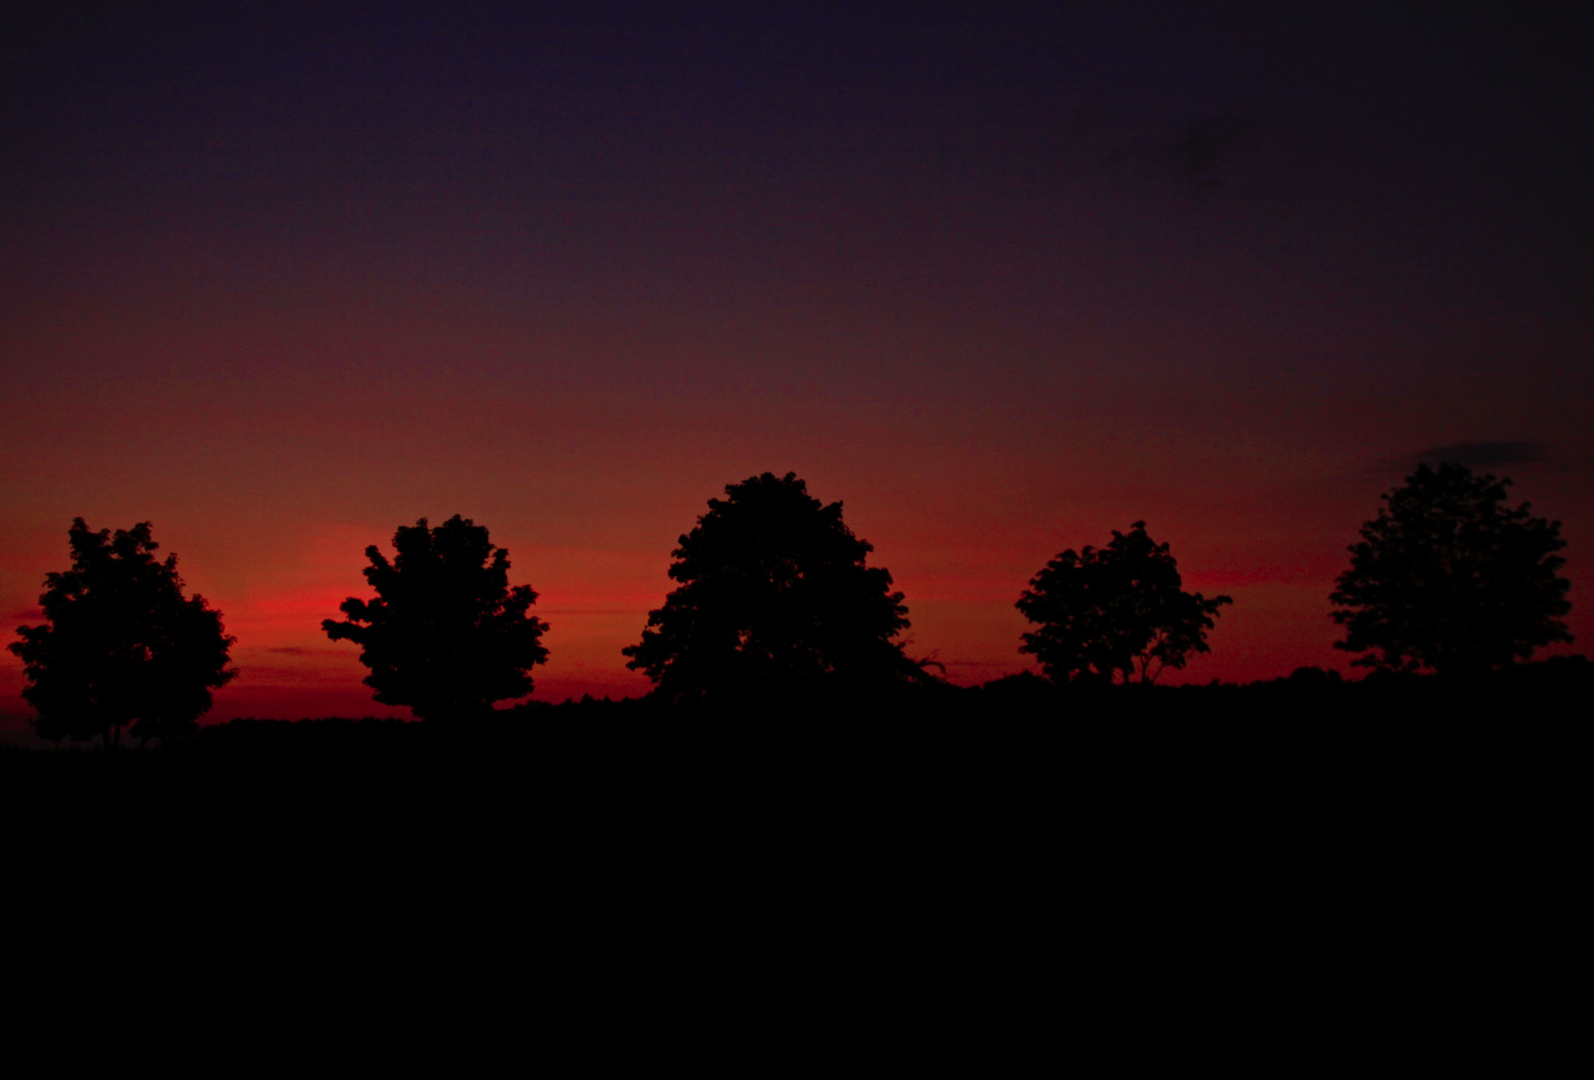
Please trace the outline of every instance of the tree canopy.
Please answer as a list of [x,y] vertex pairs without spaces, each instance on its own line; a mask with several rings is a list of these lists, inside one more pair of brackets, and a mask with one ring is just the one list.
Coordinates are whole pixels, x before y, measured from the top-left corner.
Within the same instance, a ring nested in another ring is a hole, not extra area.
[[371,601],[350,597],[339,606],[346,620],[324,620],[323,629],[332,640],[350,640],[362,646],[361,661],[371,670],[365,680],[378,702],[408,707],[425,720],[457,720],[485,714],[496,701],[527,696],[533,691],[532,667],[545,662],[549,653],[539,640],[549,626],[528,613],[538,596],[528,585],[509,587],[509,552],[490,543],[489,530],[457,515],[433,529],[423,517],[413,527],[399,526],[392,541],[397,555],[391,563],[374,544],[364,551],[370,565],[362,572],[378,596]]
[[1398,487],[1384,494],[1378,516],[1361,526],[1361,541],[1350,547],[1351,565],[1338,579],[1330,600],[1338,606],[1332,616],[1347,632],[1336,648],[1364,654],[1352,663],[1378,669],[1409,672],[1430,670],[1442,675],[1497,669],[1530,657],[1536,647],[1572,640],[1562,616],[1570,612],[1569,582],[1557,573],[1566,561],[1555,553],[1567,546],[1559,533],[1560,523],[1532,516],[1527,502],[1513,508],[1506,503],[1509,480],[1474,473],[1465,465],[1445,461],[1435,469],[1423,463]]
[[1207,597],[1182,590],[1182,580],[1168,544],[1154,543],[1141,520],[1126,534],[1113,530],[1113,539],[1104,549],[1087,546],[1081,551],[1064,550],[1034,577],[1015,606],[1038,629],[1024,634],[1020,652],[1034,654],[1048,677],[1057,682],[1111,682],[1119,673],[1126,683],[1137,677],[1141,682],[1154,682],[1166,668],[1182,668],[1191,654],[1209,652],[1205,638],[1222,606],[1233,602],[1228,596]]
[[668,576],[679,584],[649,617],[640,642],[623,650],[630,668],[645,672],[671,701],[835,687],[864,688],[925,679],[922,666],[905,656],[897,636],[909,627],[903,593],[893,591],[890,571],[865,563],[873,545],[855,536],[842,520],[842,503],[821,504],[792,472],[780,478],[768,472],[726,487],[726,499],[712,499],[690,534],[681,535]]
[[22,694],[38,713],[33,725],[40,736],[51,740],[101,737],[108,746],[118,743],[124,726],[142,742],[156,736],[165,739],[189,733],[212,704],[213,692],[237,675],[227,667],[233,638],[225,634],[220,616],[200,595],[184,598],[175,554],[159,561],[149,521],[127,530],[92,532],[81,517],[69,529],[72,569],[47,575],[40,601],[47,624],[18,627],[19,640],[8,648],[23,660],[27,684]]

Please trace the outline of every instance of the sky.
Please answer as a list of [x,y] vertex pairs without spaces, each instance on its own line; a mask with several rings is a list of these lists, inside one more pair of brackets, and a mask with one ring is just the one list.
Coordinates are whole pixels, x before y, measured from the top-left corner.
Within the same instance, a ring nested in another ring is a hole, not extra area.
[[[1305,664],[1348,670],[1327,599],[1359,527],[1417,462],[1452,458],[1515,480],[1514,497],[1563,522],[1577,647],[1594,635],[1594,184],[1594,40],[1574,5],[1145,4],[602,4],[61,3],[3,17],[0,64],[0,638],[34,620],[45,573],[66,568],[70,520],[117,529],[147,520],[191,588],[222,610],[239,673],[210,716],[407,715],[371,701],[354,644],[328,642],[319,623],[364,588],[362,550],[407,524],[462,514],[489,528],[551,627],[535,698],[638,695],[649,686],[620,656],[669,589],[670,550],[726,485],[763,471],[795,471],[865,539],[907,597],[910,654],[934,657],[965,685],[1028,669],[1014,600],[1048,559],[1141,521],[1174,551],[1188,587],[1235,598],[1182,680],[1275,678]],[[20,661],[0,653],[0,724],[27,717]]]

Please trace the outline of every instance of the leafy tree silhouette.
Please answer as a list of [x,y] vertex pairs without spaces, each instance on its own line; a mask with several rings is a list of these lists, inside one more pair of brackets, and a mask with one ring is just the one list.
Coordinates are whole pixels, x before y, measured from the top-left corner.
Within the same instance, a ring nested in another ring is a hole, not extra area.
[[362,646],[361,661],[371,670],[364,682],[374,690],[377,702],[408,707],[427,721],[457,721],[488,713],[495,701],[523,697],[534,690],[530,670],[547,659],[548,651],[539,641],[549,626],[527,612],[538,596],[529,586],[508,586],[509,552],[490,543],[489,530],[457,515],[433,529],[423,517],[412,527],[399,526],[392,541],[398,555],[391,563],[374,544],[365,553],[371,565],[362,572],[378,596],[371,602],[351,597],[339,605],[347,620],[323,620],[323,629],[332,640],[351,640]]
[[1153,683],[1166,668],[1183,668],[1190,654],[1209,652],[1205,638],[1222,606],[1233,602],[1227,595],[1208,599],[1197,593],[1186,593],[1168,544],[1155,544],[1140,520],[1127,535],[1114,529],[1112,542],[1104,549],[1087,546],[1080,552],[1066,549],[1037,574],[1015,605],[1039,629],[1023,634],[1021,652],[1035,654],[1047,676],[1056,682],[1111,682],[1119,672],[1126,684],[1137,675],[1140,682]]
[[1353,664],[1400,672],[1431,670],[1443,676],[1501,668],[1530,657],[1535,647],[1573,640],[1561,617],[1570,611],[1569,582],[1557,573],[1566,561],[1554,553],[1567,546],[1559,534],[1560,523],[1531,516],[1529,503],[1512,508],[1505,503],[1510,480],[1475,474],[1463,464],[1443,461],[1436,470],[1423,463],[1401,486],[1380,497],[1386,505],[1360,529],[1362,541],[1350,547],[1351,565],[1338,579],[1329,599],[1339,607],[1331,615],[1347,632],[1336,648],[1364,654]]
[[857,690],[928,679],[921,664],[906,657],[896,636],[909,626],[902,592],[893,592],[889,570],[865,565],[873,545],[855,536],[842,520],[842,503],[821,504],[791,472],[780,478],[769,472],[726,487],[726,500],[713,499],[693,530],[680,538],[668,576],[681,584],[669,594],[663,607],[650,612],[641,642],[623,649],[630,668],[644,671],[667,699],[677,703],[716,698],[812,691],[824,687]]
[[200,595],[184,598],[175,554],[158,561],[148,521],[112,535],[109,530],[91,531],[81,517],[69,529],[72,569],[46,575],[46,590],[39,600],[49,624],[18,627],[19,640],[8,648],[23,660],[28,683],[22,695],[39,713],[32,725],[41,737],[53,740],[101,737],[106,748],[119,747],[124,726],[144,745],[153,736],[165,740],[191,733],[212,703],[212,691],[233,679],[237,670],[227,668],[233,637],[225,635],[220,616]]

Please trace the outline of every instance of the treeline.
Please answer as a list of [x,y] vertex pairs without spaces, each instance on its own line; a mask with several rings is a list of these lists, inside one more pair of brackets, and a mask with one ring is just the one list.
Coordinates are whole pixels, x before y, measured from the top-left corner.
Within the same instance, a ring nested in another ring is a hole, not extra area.
[[[671,554],[673,589],[623,654],[655,684],[651,702],[694,707],[818,700],[870,702],[945,688],[934,658],[909,656],[901,636],[910,626],[906,601],[886,568],[868,565],[873,547],[844,524],[841,503],[821,504],[795,475],[766,473],[726,487]],[[1354,664],[1386,676],[1431,674],[1449,682],[1510,670],[1545,645],[1571,641],[1560,525],[1507,502],[1507,481],[1444,462],[1416,469],[1365,525],[1330,598]],[[220,615],[198,595],[185,598],[174,555],[159,561],[149,522],[125,531],[92,531],[80,517],[69,530],[73,567],[48,576],[41,602],[47,623],[21,627],[10,649],[23,659],[38,735],[119,743],[124,729],[141,742],[191,735],[217,689],[236,676]],[[424,519],[395,531],[392,559],[372,544],[363,573],[375,597],[347,599],[322,626],[329,639],[356,643],[376,702],[411,708],[421,719],[462,723],[489,717],[497,703],[531,695],[534,669],[549,658],[531,586],[510,584],[508,551],[492,543],[487,528],[457,515],[435,528]],[[1171,550],[1137,522],[1103,546],[1064,550],[1037,573],[1015,603],[1033,627],[1017,645],[1039,663],[1046,680],[1003,680],[989,692],[1039,697],[1064,689],[1149,684],[1209,649],[1207,635],[1232,598],[1186,591]]]

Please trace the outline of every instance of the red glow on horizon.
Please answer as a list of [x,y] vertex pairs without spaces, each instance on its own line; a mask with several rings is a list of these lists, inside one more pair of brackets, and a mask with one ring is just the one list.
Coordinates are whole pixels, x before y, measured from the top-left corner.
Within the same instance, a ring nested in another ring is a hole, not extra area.
[[[346,597],[371,595],[361,574],[368,544],[389,553],[392,530],[423,515],[388,511],[386,526],[308,519],[289,532],[260,533],[252,524],[204,513],[129,512],[111,499],[89,516],[93,527],[124,527],[151,518],[163,551],[176,551],[189,589],[204,594],[238,640],[233,655],[241,676],[218,694],[210,722],[238,716],[409,715],[371,701],[355,646],[327,641],[321,627]],[[948,679],[967,686],[1035,667],[1017,648],[1026,625],[1012,604],[1035,571],[1064,548],[1103,543],[1131,522],[1114,504],[1100,511],[1076,501],[1066,524],[1050,529],[1021,504],[1012,528],[993,528],[988,517],[960,525],[958,504],[899,494],[848,496],[845,483],[823,475],[809,486],[823,500],[844,496],[849,524],[877,548],[870,562],[890,568],[910,610],[909,653],[945,664]],[[722,486],[688,479],[633,520],[598,514],[598,521],[624,521],[610,548],[546,540],[548,522],[495,504],[462,511],[493,530],[493,540],[511,552],[511,581],[539,591],[535,613],[549,623],[550,663],[534,672],[537,700],[637,695],[648,691],[646,679],[626,669],[619,649],[637,640],[650,609],[659,606],[672,585],[667,576],[670,549]],[[1359,482],[1335,524],[1337,535],[1293,537],[1285,548],[1270,533],[1236,534],[1232,549],[1221,535],[1193,530],[1202,518],[1184,509],[1151,517],[1153,537],[1171,542],[1188,589],[1234,596],[1211,636],[1212,652],[1163,677],[1166,682],[1248,681],[1282,676],[1299,666],[1322,666],[1350,673],[1350,656],[1331,648],[1340,633],[1328,617],[1327,595],[1344,561],[1343,543],[1377,499],[1372,484]],[[9,613],[4,633],[39,614],[31,605],[46,571],[65,567],[65,523],[40,522],[6,558]],[[7,653],[0,657],[0,709],[15,724],[23,714],[20,665]],[[581,517],[566,510],[557,527],[570,540],[582,534]],[[440,521],[459,506],[441,499],[431,518]],[[1573,632],[1587,632],[1588,618],[1574,607]],[[1574,601],[1587,583],[1573,561]]]

